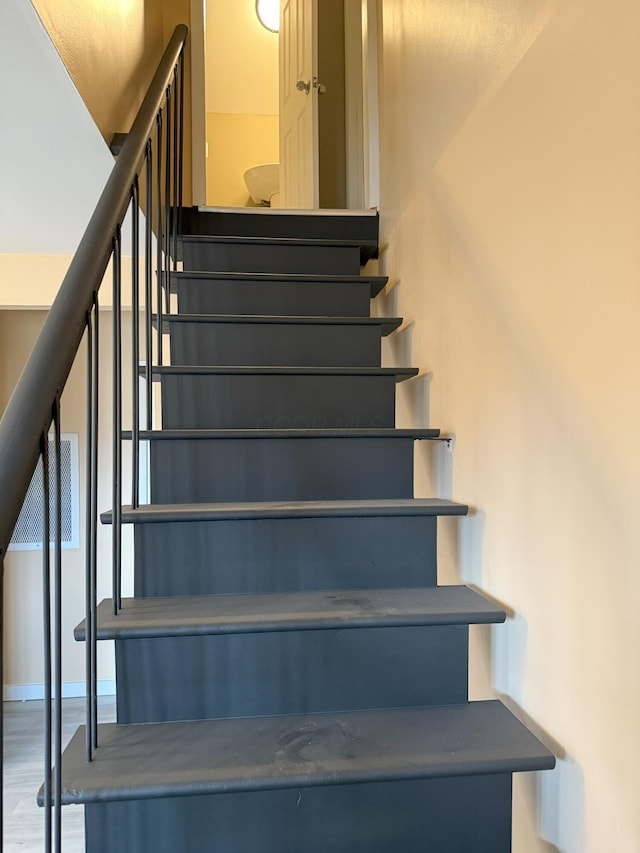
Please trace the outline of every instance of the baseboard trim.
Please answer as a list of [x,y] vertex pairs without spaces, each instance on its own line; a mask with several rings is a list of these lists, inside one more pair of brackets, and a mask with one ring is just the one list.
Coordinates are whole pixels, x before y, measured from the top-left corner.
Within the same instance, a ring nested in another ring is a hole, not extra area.
[[[3,696],[4,701],[19,701],[40,700],[44,699],[44,684],[40,683],[33,684],[22,684],[4,685]],[[62,698],[83,698],[86,694],[84,681],[76,681],[74,682],[63,682],[62,693]],[[99,680],[97,690],[99,696],[111,696],[116,694],[115,680]]]

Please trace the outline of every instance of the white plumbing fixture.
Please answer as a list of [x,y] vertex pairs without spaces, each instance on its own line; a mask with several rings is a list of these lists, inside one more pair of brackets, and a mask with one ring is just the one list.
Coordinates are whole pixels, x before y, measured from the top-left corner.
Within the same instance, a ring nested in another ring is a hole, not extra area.
[[279,163],[267,163],[254,166],[247,170],[244,174],[244,180],[247,188],[254,202],[260,205],[270,205],[272,196],[279,192]]

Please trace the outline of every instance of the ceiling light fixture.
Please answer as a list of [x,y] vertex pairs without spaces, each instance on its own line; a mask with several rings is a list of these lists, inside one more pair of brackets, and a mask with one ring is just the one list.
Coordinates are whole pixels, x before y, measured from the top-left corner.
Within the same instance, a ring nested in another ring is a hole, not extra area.
[[276,33],[279,31],[279,0],[256,0],[256,13],[261,24],[270,31]]

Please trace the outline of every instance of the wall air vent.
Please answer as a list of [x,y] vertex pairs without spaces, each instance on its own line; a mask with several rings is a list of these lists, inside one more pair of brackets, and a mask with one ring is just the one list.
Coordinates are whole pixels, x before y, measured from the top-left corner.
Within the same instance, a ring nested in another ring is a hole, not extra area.
[[[78,434],[61,434],[62,545],[66,549],[79,549],[79,482],[78,459]],[[42,461],[40,457],[33,476],[9,546],[9,550],[38,550],[42,548],[43,514],[44,502],[42,488]],[[55,510],[55,465],[53,436],[49,435],[49,460],[51,536],[53,536],[53,522]]]

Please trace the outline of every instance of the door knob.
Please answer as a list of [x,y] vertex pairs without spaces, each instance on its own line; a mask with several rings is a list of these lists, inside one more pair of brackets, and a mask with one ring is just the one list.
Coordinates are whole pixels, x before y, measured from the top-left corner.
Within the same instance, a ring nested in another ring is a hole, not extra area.
[[310,92],[311,86],[311,82],[309,81],[306,82],[302,80],[298,80],[296,84],[296,88],[300,91],[304,91],[308,95]]
[[313,77],[313,87],[317,89],[319,95],[324,95],[326,92],[326,86],[319,81],[318,77]]

